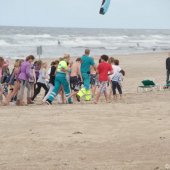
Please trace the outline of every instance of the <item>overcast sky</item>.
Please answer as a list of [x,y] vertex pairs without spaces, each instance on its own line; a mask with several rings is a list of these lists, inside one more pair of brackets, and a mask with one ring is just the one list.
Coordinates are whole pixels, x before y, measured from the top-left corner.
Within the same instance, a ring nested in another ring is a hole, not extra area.
[[0,0],[0,25],[17,26],[34,26],[57,27],[90,27],[97,28],[95,27],[108,28],[151,28],[155,29],[157,28],[166,29],[170,29],[170,0],[111,0],[111,4],[109,10],[105,16],[99,15],[99,10],[102,0]]

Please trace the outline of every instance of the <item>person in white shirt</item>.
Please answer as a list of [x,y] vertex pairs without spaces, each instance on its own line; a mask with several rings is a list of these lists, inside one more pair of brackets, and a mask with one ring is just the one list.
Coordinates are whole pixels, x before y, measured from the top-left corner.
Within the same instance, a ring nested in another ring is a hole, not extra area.
[[32,96],[32,101],[34,101],[34,100],[40,92],[42,87],[45,91],[45,97],[46,95],[47,94],[49,89],[48,90],[46,79],[48,75],[47,70],[47,63],[43,63],[41,68],[39,72],[39,77],[37,81],[37,88],[35,90],[33,98]]
[[113,73],[114,74],[109,75],[110,85],[110,91],[109,96],[109,100],[111,100],[113,94],[112,87],[112,80],[115,75],[116,74],[121,71],[121,67],[119,65],[119,60],[115,59],[112,57],[110,57],[110,64],[112,65]]
[[117,98],[116,90],[118,90],[120,97],[121,100],[122,96],[122,86],[123,76],[125,76],[125,72],[126,71],[122,70],[121,71],[116,73],[115,75],[114,73],[114,77],[112,79],[112,88],[114,99],[118,99]]

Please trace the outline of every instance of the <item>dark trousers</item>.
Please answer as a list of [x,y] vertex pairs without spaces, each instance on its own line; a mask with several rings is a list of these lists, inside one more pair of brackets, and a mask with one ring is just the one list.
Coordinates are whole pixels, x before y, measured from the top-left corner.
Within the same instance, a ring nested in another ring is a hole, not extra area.
[[112,81],[112,87],[113,95],[116,95],[116,88],[118,90],[119,94],[122,94],[122,89],[119,83],[115,81]]
[[167,76],[166,83],[168,84],[170,76],[170,70],[167,70]]
[[33,101],[40,92],[42,87],[45,91],[45,97],[46,95],[47,94],[49,89],[48,88],[46,85],[47,84],[39,83],[38,81],[37,86],[37,87],[34,92],[34,96],[32,98]]

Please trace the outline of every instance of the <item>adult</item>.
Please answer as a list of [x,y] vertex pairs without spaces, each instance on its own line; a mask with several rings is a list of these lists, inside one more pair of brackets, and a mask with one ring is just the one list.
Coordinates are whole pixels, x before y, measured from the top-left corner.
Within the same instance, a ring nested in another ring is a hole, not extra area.
[[90,84],[90,68],[93,67],[96,71],[95,63],[93,58],[88,55],[90,55],[90,51],[91,50],[87,49],[86,48],[85,53],[81,58],[82,63],[81,64],[81,73],[84,85],[84,87],[78,92],[76,96],[78,101],[80,101],[80,98],[84,96],[85,96],[85,100],[88,101],[92,100],[91,99]]
[[168,58],[166,59],[166,63],[167,77],[166,82],[168,85],[170,74],[170,51],[168,54]]
[[[54,83],[55,85],[53,90],[48,98],[46,102],[48,104],[52,104],[54,100],[54,99],[57,95],[61,89],[61,87],[63,87],[66,97],[70,96],[70,89],[68,81],[66,75],[67,77],[68,68],[68,64],[70,59],[70,55],[65,55],[63,59],[62,58],[58,65],[57,70],[57,72],[55,78],[55,83]],[[72,100],[70,97],[67,102],[70,104],[72,104]]]

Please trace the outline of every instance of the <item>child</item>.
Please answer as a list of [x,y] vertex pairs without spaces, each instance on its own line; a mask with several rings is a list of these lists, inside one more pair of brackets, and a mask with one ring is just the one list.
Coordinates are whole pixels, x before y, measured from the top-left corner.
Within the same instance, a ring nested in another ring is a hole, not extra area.
[[47,63],[43,63],[42,66],[42,67],[39,72],[39,77],[37,81],[37,88],[35,90],[34,94],[32,98],[32,101],[34,101],[34,100],[39,93],[40,93],[42,87],[43,89],[44,87],[45,93],[45,97],[47,94],[49,89],[48,88],[46,84],[47,72]]
[[30,72],[32,64],[33,60],[34,62],[35,57],[32,55],[29,56],[25,58],[27,59],[23,62],[22,63],[20,68],[20,72],[18,78],[18,79],[20,82],[20,89],[17,96],[17,103],[15,103],[19,106],[23,106],[24,104],[23,100],[24,96],[24,91],[26,86],[27,90],[27,100],[28,104],[31,98],[29,91],[30,89],[29,82],[29,78],[31,78]]
[[21,62],[22,64],[23,60],[16,60],[13,71],[12,72],[9,83],[8,83],[11,87],[11,93],[8,94],[6,98],[6,100],[4,104],[4,105],[8,105],[11,100],[16,97],[20,88],[20,80],[19,82],[18,77],[20,70]]
[[3,78],[4,74],[3,73],[5,68],[8,67],[9,63],[8,61],[5,61],[3,57],[0,57],[0,104],[2,104],[3,97],[2,96],[4,92],[4,88],[2,82],[3,84],[3,80],[4,76]]
[[112,68],[110,64],[108,62],[109,57],[106,55],[102,55],[101,58],[101,62],[98,66],[97,68],[97,72],[99,75],[99,85],[97,90],[97,94],[95,102],[95,104],[97,104],[99,100],[101,93],[104,93],[104,95],[107,103],[108,101],[107,85],[109,79],[108,78],[108,72],[112,73]]
[[34,63],[34,68],[36,77],[36,81],[34,85],[34,92],[35,90],[37,85],[37,81],[39,77],[39,72],[41,68],[42,64],[42,61],[40,60],[36,61]]
[[122,97],[122,87],[121,83],[123,80],[123,76],[125,76],[125,72],[126,71],[122,70],[121,71],[116,73],[115,75],[114,73],[114,77],[112,79],[112,88],[114,99],[117,99],[116,90],[117,89],[120,95],[120,100]]
[[119,60],[112,58],[114,57],[109,57],[111,58],[109,59],[112,66],[113,72],[114,73],[110,74],[109,73],[110,85],[109,100],[111,100],[113,92],[112,89],[112,79],[116,73],[121,71],[121,67],[119,65]]
[[30,78],[28,80],[29,89],[28,92],[28,96],[29,96],[31,97],[27,100],[27,104],[33,104],[35,103],[31,100],[34,94],[34,86],[36,83],[36,79],[35,68],[34,64],[31,65],[30,74]]
[[57,59],[55,62],[54,60],[51,64],[50,72],[48,72],[49,76],[49,82],[48,87],[49,85],[49,90],[46,96],[44,97],[43,102],[47,102],[46,101],[50,95],[53,89],[54,89],[54,85],[56,72],[59,62]]
[[91,66],[90,71],[90,82],[91,86],[92,98],[94,98],[96,90],[96,86],[97,76],[96,71],[93,66],[92,68]]

